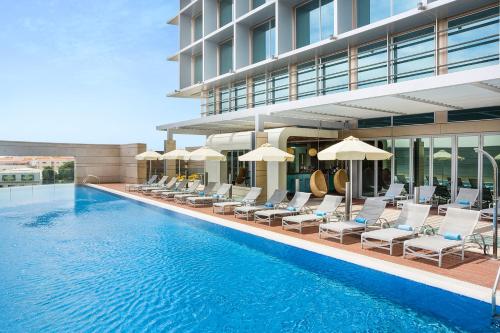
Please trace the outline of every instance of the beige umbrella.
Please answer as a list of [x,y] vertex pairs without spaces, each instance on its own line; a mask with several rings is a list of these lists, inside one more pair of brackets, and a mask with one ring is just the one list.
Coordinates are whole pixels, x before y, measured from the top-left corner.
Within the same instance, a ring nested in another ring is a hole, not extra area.
[[164,154],[161,157],[162,160],[178,160],[178,173],[180,176],[180,164],[181,160],[186,160],[189,158],[190,152],[184,149],[178,149],[171,151]]
[[[434,152],[433,158],[440,161],[451,160],[452,158],[452,154],[447,151],[443,149],[442,149],[435,153]],[[458,160],[464,160],[465,158],[458,156]]]
[[162,155],[154,151],[147,151],[145,152],[144,152],[135,156],[135,159],[138,160],[145,160],[149,161],[150,166],[149,167],[149,177],[151,177],[151,161],[154,160],[158,160],[160,159]]
[[[393,154],[368,144],[354,137],[350,136],[339,143],[333,145],[326,149],[319,152],[318,157],[319,160],[350,160],[350,170],[349,168],[350,175],[349,179],[350,187],[349,207],[351,207],[352,199],[352,160],[385,160],[391,158]],[[351,211],[349,211],[349,217],[351,217]]]
[[[190,153],[188,157],[189,160],[198,161],[225,161],[226,159],[225,155],[222,154],[212,149],[205,146],[205,147],[200,148]],[[206,185],[205,175],[206,171],[206,163],[204,163],[204,172],[203,176],[204,184]]]
[[258,148],[238,157],[238,161],[245,161],[249,162],[252,161],[259,162],[257,161],[276,162],[290,162],[294,161],[294,155],[288,153],[272,146],[271,144],[265,143]]
[[498,154],[495,158],[495,160],[500,160],[500,154]]

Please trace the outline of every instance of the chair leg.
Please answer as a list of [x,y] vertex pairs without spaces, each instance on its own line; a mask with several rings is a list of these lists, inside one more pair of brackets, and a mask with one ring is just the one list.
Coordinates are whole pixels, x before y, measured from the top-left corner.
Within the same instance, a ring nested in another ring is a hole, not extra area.
[[392,239],[389,243],[390,248],[390,252],[389,250],[391,257],[393,253],[393,244]]
[[438,264],[441,269],[442,266],[442,251],[439,251],[439,262]]

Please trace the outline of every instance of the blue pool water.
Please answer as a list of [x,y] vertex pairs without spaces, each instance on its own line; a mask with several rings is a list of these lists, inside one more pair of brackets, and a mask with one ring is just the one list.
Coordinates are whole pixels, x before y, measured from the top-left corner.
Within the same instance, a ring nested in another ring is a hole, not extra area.
[[492,331],[488,304],[347,263],[263,239],[172,212],[154,208],[87,187],[48,187],[13,191],[0,191],[0,332],[114,332],[118,331],[235,332],[484,332]]

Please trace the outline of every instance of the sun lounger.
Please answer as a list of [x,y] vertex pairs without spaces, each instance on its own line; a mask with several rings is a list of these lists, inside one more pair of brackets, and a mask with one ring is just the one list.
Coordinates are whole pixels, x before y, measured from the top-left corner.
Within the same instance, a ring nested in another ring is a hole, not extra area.
[[174,191],[166,192],[162,193],[161,198],[167,200],[174,200],[174,199],[176,195],[187,194],[193,194],[198,191],[198,188],[201,182],[202,181],[198,180],[193,182],[192,182],[190,186],[186,189],[185,187],[180,188],[178,191]]
[[148,192],[145,192],[146,195],[160,196],[162,192],[175,190],[177,182],[177,177],[174,177],[172,178],[161,188],[154,189]]
[[187,184],[188,184],[188,180],[186,179],[184,179],[179,182],[175,184],[174,185],[173,187],[169,189],[159,190],[153,190],[152,193],[157,197],[161,197],[166,193],[175,192],[179,192],[185,189]]
[[143,186],[149,186],[153,184],[155,184],[154,183],[158,177],[157,175],[152,175],[148,181],[142,184],[126,184],[125,186],[127,191],[137,191]]
[[178,203],[185,204],[187,199],[190,197],[196,197],[200,196],[211,195],[214,189],[217,184],[217,182],[210,182],[205,186],[204,186],[203,190],[192,192],[194,193],[189,193],[179,194],[175,195],[174,198],[175,202]]
[[389,189],[385,192],[383,196],[375,197],[373,197],[373,199],[380,200],[392,203],[392,205],[395,205],[397,198],[401,198],[401,194],[404,189],[404,184],[396,184],[394,183],[389,186]]
[[361,235],[361,247],[364,248],[368,247],[389,250],[389,254],[392,255],[394,245],[403,243],[403,241],[417,236],[423,227],[428,216],[431,206],[429,205],[416,204],[408,202],[403,207],[399,216],[392,227],[364,232]]
[[[492,220],[493,219],[493,215],[494,209],[493,207],[489,207],[491,208],[481,210],[481,217],[484,219],[488,219]],[[500,219],[500,207],[497,207],[497,219]]]
[[196,207],[210,206],[211,205],[215,202],[225,200],[228,196],[232,186],[231,184],[222,184],[219,188],[216,193],[210,196],[205,196],[191,197],[186,200],[186,203],[191,206]]
[[177,203],[182,203],[189,197],[198,195],[201,182],[201,180],[194,180],[188,188],[183,191],[179,191],[176,195],[175,193],[171,194],[167,193],[166,195]]
[[335,214],[343,199],[343,196],[338,196],[326,195],[321,203],[314,212],[307,214],[288,216],[282,217],[282,229],[298,229],[302,233],[303,227],[312,226],[318,226],[322,222],[329,219],[333,214]]
[[312,193],[300,192],[296,192],[292,200],[288,203],[286,207],[281,208],[264,210],[256,211],[254,214],[254,222],[266,222],[270,227],[272,222],[276,218],[281,218],[285,216],[294,215],[299,214],[302,210],[309,199]]
[[386,206],[386,202],[382,200],[378,200],[375,198],[367,198],[356,218],[350,221],[330,222],[319,225],[319,238],[328,237],[340,240],[341,244],[343,240],[344,235],[359,235],[366,231],[370,227],[374,225],[379,221],[381,216],[383,213]]
[[142,192],[148,192],[155,189],[159,189],[163,188],[165,184],[168,179],[168,176],[163,176],[158,182],[149,186],[143,186],[138,189]]
[[447,208],[470,209],[475,203],[477,199],[479,194],[479,190],[477,189],[460,188],[459,192],[455,200],[452,204],[450,199],[447,204],[441,205],[438,206],[438,214],[446,212]]
[[438,266],[442,268],[442,258],[446,255],[456,255],[460,256],[462,261],[464,260],[467,239],[472,236],[480,216],[480,211],[466,210],[451,207],[447,210],[446,215],[438,230],[437,234],[432,236],[423,236],[405,241],[404,244],[403,257],[411,256],[430,260],[438,262]]
[[264,205],[252,206],[239,206],[234,209],[234,214],[235,218],[243,218],[248,221],[253,216],[256,211],[260,211],[268,209],[273,209],[277,207],[282,203],[286,196],[287,192],[282,190],[275,190],[271,196]]
[[[424,204],[430,204],[432,203],[432,199],[434,195],[436,188],[436,186],[420,186],[420,195],[419,202],[417,203]],[[406,200],[398,200],[397,203],[397,207],[398,209],[403,207],[406,203],[414,203],[414,199],[408,199]]]
[[224,214],[228,211],[231,212],[236,207],[244,205],[255,205],[255,203],[262,191],[262,189],[258,187],[252,187],[250,190],[241,201],[233,201],[217,202],[213,204],[213,213],[220,213]]

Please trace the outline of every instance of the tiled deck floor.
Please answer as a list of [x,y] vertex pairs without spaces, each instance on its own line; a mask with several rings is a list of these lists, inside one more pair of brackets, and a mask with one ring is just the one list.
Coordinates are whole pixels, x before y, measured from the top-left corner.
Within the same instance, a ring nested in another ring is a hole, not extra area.
[[[359,237],[345,237],[343,245],[331,240],[319,239],[316,227],[305,228],[302,235],[295,231],[282,230],[280,222],[276,221],[272,227],[266,225],[234,218],[232,215],[212,214],[212,207],[200,208],[194,208],[184,205],[179,205],[171,201],[156,199],[151,196],[146,196],[136,192],[127,192],[128,194],[132,194],[172,205],[190,209],[209,215],[213,215],[224,218],[231,221],[273,231],[279,233],[323,244],[391,262],[435,273],[490,288],[493,284],[500,262],[492,260],[478,252],[467,252],[464,264],[457,258],[452,256],[444,260],[443,268],[439,268],[435,262],[418,259],[402,259],[402,246],[395,248],[395,255],[391,256],[385,251],[371,250],[361,249]],[[389,221],[393,221],[398,216],[399,211],[391,207],[386,209],[383,216]],[[437,216],[434,211],[428,219],[428,223],[437,227],[444,216]],[[103,184],[102,186],[112,189],[125,192],[125,184]],[[486,231],[491,229],[491,222],[481,222],[478,229]],[[359,209],[362,206],[354,205],[353,210]]]

